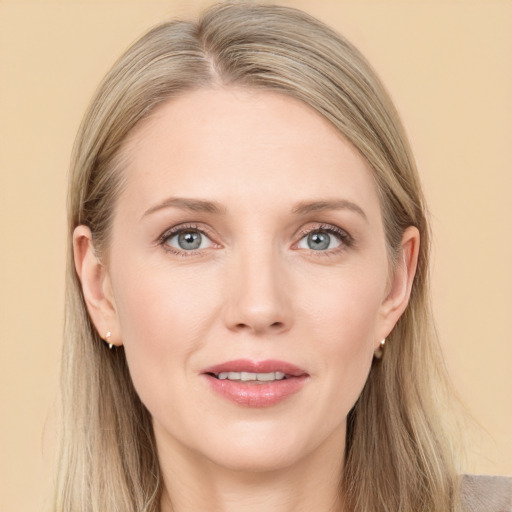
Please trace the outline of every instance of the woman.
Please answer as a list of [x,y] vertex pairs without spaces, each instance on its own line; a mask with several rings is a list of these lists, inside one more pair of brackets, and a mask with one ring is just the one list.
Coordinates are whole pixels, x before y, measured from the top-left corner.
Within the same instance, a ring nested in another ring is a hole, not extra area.
[[324,25],[299,11],[281,7],[226,3],[208,10],[198,23],[170,22],[153,29],[122,56],[101,84],[81,127],[74,151],[70,182],[66,334],[63,365],[64,423],[55,510],[185,511],[190,510],[457,511],[459,488],[450,435],[439,414],[439,400],[449,401],[449,391],[433,330],[428,291],[429,234],[425,206],[413,159],[397,114],[375,74],[357,50]]

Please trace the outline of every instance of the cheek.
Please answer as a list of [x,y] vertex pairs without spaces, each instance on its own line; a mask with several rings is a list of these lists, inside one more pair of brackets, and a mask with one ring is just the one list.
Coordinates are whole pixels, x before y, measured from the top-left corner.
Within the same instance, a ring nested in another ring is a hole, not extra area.
[[326,281],[331,284],[320,294],[308,294],[308,303],[304,303],[304,311],[309,311],[302,316],[308,324],[304,327],[315,342],[313,349],[323,354],[319,361],[318,373],[324,376],[326,403],[338,403],[337,412],[346,416],[358,397],[366,381],[373,357],[374,348],[377,341],[375,337],[378,324],[381,301],[385,290],[386,274],[368,269],[366,273],[348,272],[344,275],[340,275],[339,279]]
[[[118,279],[113,279],[116,307],[121,327],[124,345],[139,345],[147,349],[158,350],[167,350],[169,346],[177,337],[180,341],[179,346],[186,351],[188,345],[194,341],[204,329],[215,302],[214,286],[206,275],[203,280],[186,271],[171,271],[165,265],[148,267],[134,265],[129,268],[118,267]],[[204,286],[209,284],[209,290]]]
[[315,292],[306,282],[298,294],[305,298],[302,309],[302,316],[311,322],[311,326],[327,344],[332,344],[334,349],[341,346],[356,350],[364,343],[374,344],[375,330],[379,320],[380,307],[384,294],[386,279],[385,275],[377,270],[368,269],[364,272],[347,269],[337,275],[318,281],[325,284]]
[[186,384],[190,360],[194,352],[200,348],[207,338],[206,334],[215,318],[215,299],[214,290],[198,289],[199,282],[185,272],[171,272],[163,267],[126,266],[128,268],[118,267],[117,279],[113,275],[113,284],[121,336],[133,382],[142,400],[151,411],[159,401],[168,400]]

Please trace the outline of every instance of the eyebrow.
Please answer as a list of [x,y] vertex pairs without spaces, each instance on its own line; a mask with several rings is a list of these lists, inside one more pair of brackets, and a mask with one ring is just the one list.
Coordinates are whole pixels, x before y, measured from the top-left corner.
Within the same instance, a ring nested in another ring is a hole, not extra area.
[[196,199],[186,198],[170,197],[145,211],[142,217],[145,217],[160,210],[173,207],[196,212],[202,212],[214,214],[222,214],[226,213],[226,209],[223,206],[216,202]]
[[[143,217],[147,216],[163,209],[174,207],[195,212],[201,212],[220,215],[226,213],[226,208],[219,203],[212,201],[188,198],[170,197],[145,211]],[[367,222],[367,217],[364,211],[356,204],[350,201],[343,199],[329,200],[305,201],[299,203],[292,208],[292,214],[299,215],[305,215],[309,213],[316,212],[347,209],[360,214]]]
[[332,210],[338,210],[347,209],[357,213],[363,217],[365,221],[369,221],[364,211],[356,203],[343,199],[337,199],[333,200],[323,200],[307,202],[300,202],[292,209],[292,213],[299,215],[304,215],[313,212],[318,212]]

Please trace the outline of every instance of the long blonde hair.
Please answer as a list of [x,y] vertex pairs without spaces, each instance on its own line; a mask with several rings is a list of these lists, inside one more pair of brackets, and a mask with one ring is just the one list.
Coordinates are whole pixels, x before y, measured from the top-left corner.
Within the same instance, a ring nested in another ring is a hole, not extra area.
[[172,21],[156,26],[125,52],[103,80],[80,127],[72,158],[68,204],[69,232],[65,334],[62,369],[63,419],[54,512],[158,512],[162,484],[150,416],[133,388],[122,348],[109,352],[90,321],[74,266],[71,239],[74,228],[81,223],[90,227],[98,253],[107,257],[110,221],[123,180],[122,147],[128,133],[161,104],[189,89],[232,85],[278,91],[310,105],[338,129],[371,164],[379,191],[391,266],[395,265],[403,231],[410,225],[418,227],[421,237],[419,261],[409,306],[388,339],[383,360],[374,362],[363,392],[348,417],[345,464],[341,491],[350,511],[445,512],[456,510],[457,481],[449,435],[441,422],[440,405],[449,397],[449,389],[432,322],[428,286],[429,233],[426,208],[413,158],[401,123],[388,95],[371,67],[352,45],[328,27],[303,12],[286,7],[230,2],[210,7],[198,22]]

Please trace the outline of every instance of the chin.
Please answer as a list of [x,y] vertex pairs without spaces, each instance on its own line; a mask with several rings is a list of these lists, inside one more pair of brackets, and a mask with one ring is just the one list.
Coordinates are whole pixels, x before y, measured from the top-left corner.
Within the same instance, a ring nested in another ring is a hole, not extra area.
[[319,447],[325,441],[320,434],[320,428],[312,432],[302,431],[291,425],[278,425],[272,424],[263,429],[261,424],[256,429],[244,424],[244,428],[226,429],[218,435],[208,436],[209,444],[203,447],[203,454],[212,462],[220,467],[235,471],[259,473],[283,470],[300,463]]
[[232,445],[226,450],[210,454],[209,458],[215,465],[232,471],[248,473],[265,473],[287,469],[302,459],[303,454],[298,452],[296,448],[292,450],[288,450],[282,448],[278,450],[273,444],[265,448],[258,444],[250,448],[249,450],[245,447],[238,448]]

